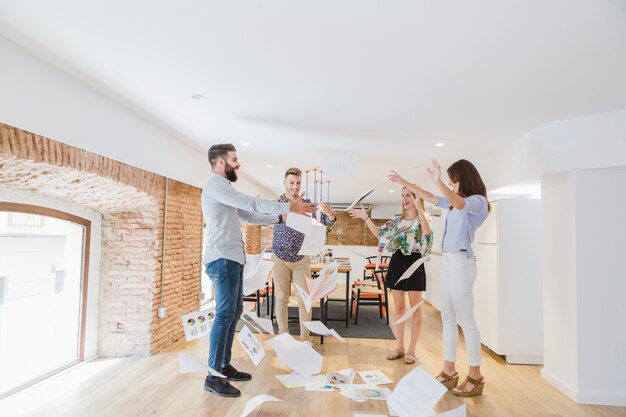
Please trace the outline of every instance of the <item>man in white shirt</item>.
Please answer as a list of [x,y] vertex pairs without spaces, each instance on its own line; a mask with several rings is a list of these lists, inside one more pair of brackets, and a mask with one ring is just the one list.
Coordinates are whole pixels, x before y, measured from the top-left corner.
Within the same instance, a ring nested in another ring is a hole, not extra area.
[[205,381],[205,389],[220,396],[239,397],[241,392],[227,381],[246,381],[252,379],[250,374],[238,371],[230,364],[232,347],[236,325],[243,311],[243,270],[245,262],[244,246],[239,224],[240,220],[248,223],[266,225],[280,222],[280,215],[292,212],[301,214],[312,213],[316,210],[316,204],[303,202],[301,196],[288,203],[280,203],[253,197],[238,191],[232,187],[231,183],[237,181],[237,172],[240,167],[235,147],[231,144],[212,145],[207,154],[214,174],[202,190],[202,208],[207,231],[204,261],[207,274],[214,284],[216,303],[216,315],[211,332],[208,364],[212,368],[225,375],[226,379],[208,375]]

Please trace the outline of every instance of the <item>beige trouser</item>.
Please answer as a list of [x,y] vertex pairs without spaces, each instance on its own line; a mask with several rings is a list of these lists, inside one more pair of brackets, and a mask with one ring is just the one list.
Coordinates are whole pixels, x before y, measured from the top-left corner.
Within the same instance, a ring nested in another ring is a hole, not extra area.
[[[275,291],[276,309],[276,316],[280,333],[288,333],[288,307],[292,281],[306,291],[307,291],[305,276],[310,278],[311,274],[310,265],[310,257],[306,256],[301,260],[297,262],[287,262],[280,259],[274,254],[272,254],[272,260],[274,263],[272,271]],[[303,301],[299,295],[297,298],[298,302],[301,340],[309,340],[309,330],[301,322],[311,320],[311,312],[307,312],[306,308]]]

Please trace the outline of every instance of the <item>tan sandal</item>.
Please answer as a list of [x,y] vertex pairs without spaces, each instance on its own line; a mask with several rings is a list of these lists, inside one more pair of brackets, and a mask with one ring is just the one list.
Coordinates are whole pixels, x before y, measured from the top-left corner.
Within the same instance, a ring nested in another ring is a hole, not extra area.
[[[457,387],[453,390],[453,394],[462,397],[468,397],[482,395],[485,383],[483,377],[477,380],[467,376],[463,384]],[[473,387],[470,391],[467,387],[468,384],[472,384]]]
[[[437,375],[437,380],[449,390],[451,390],[457,387],[458,381],[459,379],[458,372],[456,372],[452,375],[448,375],[443,371],[442,370],[438,376]],[[441,380],[438,379],[441,378]]]
[[387,356],[387,360],[394,360],[402,358],[405,356],[405,353],[397,349],[388,354]]
[[416,358],[414,354],[412,353],[406,353],[404,360],[404,363],[408,365],[414,364],[416,360]]

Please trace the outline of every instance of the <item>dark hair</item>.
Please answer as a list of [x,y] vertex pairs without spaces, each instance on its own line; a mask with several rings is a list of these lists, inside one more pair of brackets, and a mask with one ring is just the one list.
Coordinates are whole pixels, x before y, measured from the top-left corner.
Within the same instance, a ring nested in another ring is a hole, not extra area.
[[227,143],[229,144],[219,144],[211,146],[208,151],[208,159],[212,167],[214,167],[218,159],[223,158],[228,155],[228,151],[237,151],[233,144]]
[[299,168],[293,167],[292,167],[288,169],[287,170],[284,177],[286,180],[287,176],[292,175],[296,176],[301,177],[302,172]]
[[[478,194],[486,198],[487,198],[487,192],[486,187],[476,167],[470,162],[464,159],[460,159],[452,164],[447,170],[447,173],[450,180],[455,183],[459,182],[459,195],[463,198]],[[490,212],[490,205],[488,202],[488,208]]]

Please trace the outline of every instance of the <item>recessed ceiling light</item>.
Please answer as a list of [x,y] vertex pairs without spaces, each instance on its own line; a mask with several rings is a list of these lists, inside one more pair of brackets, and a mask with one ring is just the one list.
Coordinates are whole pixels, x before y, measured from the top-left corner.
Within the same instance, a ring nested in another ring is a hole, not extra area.
[[273,168],[273,165],[266,165],[267,168]]
[[437,147],[441,147],[445,146],[445,143],[443,143],[439,142],[441,143],[436,143],[435,146]]
[[193,99],[197,100],[201,100],[205,98],[205,96],[200,94],[194,94],[190,97]]
[[245,142],[241,144],[243,145],[242,146],[246,147],[250,146],[250,143]]
[[389,192],[392,193],[395,191],[392,189],[390,189]]

